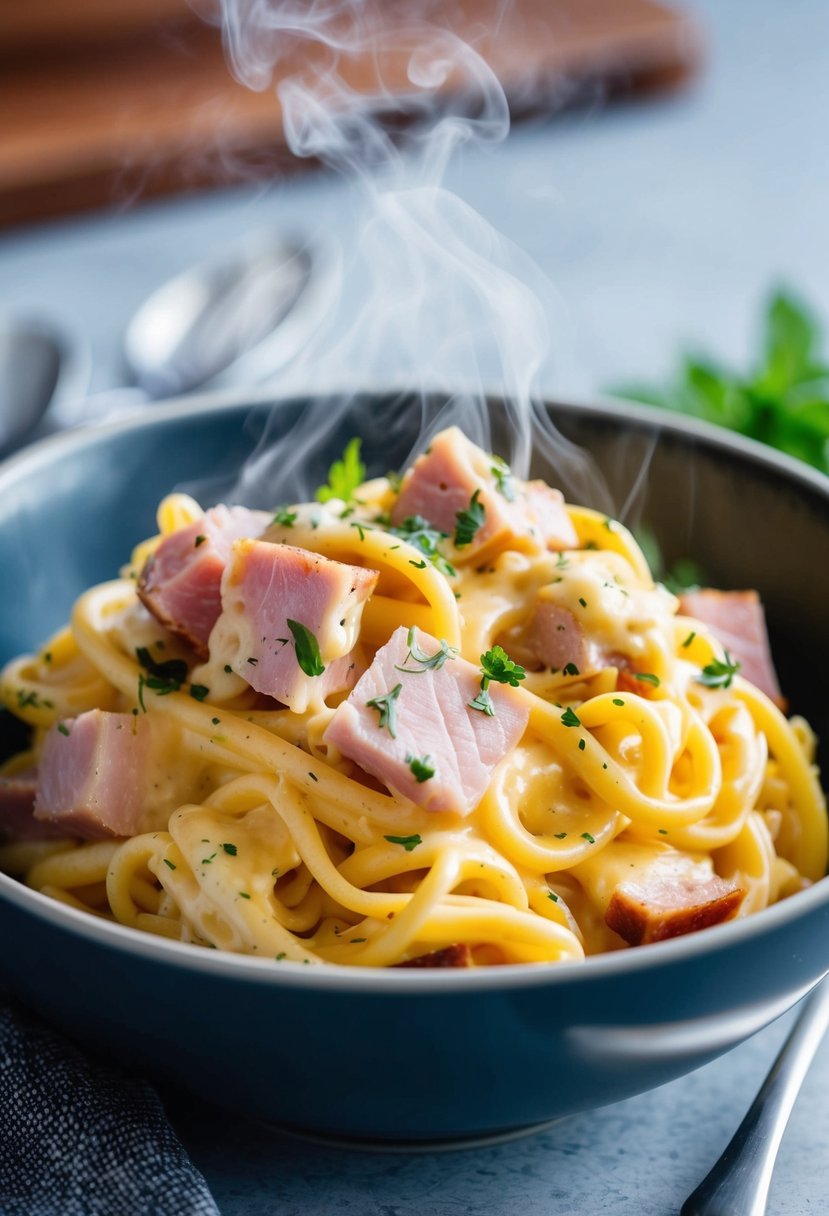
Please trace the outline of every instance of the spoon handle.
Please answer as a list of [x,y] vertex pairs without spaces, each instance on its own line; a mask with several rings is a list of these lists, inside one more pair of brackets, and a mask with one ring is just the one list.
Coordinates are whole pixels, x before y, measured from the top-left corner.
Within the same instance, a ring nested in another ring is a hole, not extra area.
[[680,1216],[764,1216],[775,1159],[793,1106],[810,1064],[829,1025],[829,981],[823,981],[804,1001],[801,1012],[748,1112],[723,1153],[709,1173],[682,1206]]

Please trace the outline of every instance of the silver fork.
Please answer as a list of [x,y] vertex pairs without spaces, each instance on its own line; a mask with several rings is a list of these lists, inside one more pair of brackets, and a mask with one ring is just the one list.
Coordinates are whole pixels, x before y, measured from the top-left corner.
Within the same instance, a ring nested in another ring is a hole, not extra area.
[[829,1026],[829,979],[824,979],[803,1002],[802,1010],[755,1099],[732,1139],[712,1169],[682,1206],[680,1216],[764,1216],[776,1156],[792,1109],[811,1062]]

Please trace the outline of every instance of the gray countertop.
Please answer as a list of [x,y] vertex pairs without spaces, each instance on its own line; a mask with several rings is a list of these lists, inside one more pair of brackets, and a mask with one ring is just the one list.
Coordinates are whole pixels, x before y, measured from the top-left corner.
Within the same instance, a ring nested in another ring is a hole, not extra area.
[[[501,148],[469,149],[450,175],[450,186],[532,257],[554,286],[550,352],[540,383],[547,392],[596,392],[621,381],[662,379],[683,347],[702,348],[739,364],[750,357],[761,303],[775,283],[790,283],[829,317],[829,165],[824,136],[829,103],[829,8],[824,1],[694,0],[710,42],[706,69],[690,89],[670,98],[570,114],[554,122],[517,129]],[[208,1180],[224,1216],[350,1212],[366,1216],[560,1214],[658,1216],[674,1212],[719,1153],[764,1075],[784,1034],[789,1015],[739,1048],[686,1078],[613,1107],[573,1118],[534,1136],[473,1150],[409,1155],[346,1151],[305,1142],[196,1104],[180,1094],[165,1095],[178,1131]],[[114,387],[121,379],[119,340],[134,307],[168,275],[257,230],[324,231],[349,242],[357,216],[348,188],[332,177],[304,175],[277,188],[250,186],[4,234],[0,239],[0,310],[26,310],[54,317],[92,350],[92,390]],[[823,1179],[829,1176],[829,1140],[826,1135],[829,1047],[823,1047],[796,1109],[772,1185],[771,1210],[781,1216],[826,1211]],[[394,373],[394,357],[389,353],[370,369],[375,377]],[[346,302],[357,300],[359,283],[347,281]]]

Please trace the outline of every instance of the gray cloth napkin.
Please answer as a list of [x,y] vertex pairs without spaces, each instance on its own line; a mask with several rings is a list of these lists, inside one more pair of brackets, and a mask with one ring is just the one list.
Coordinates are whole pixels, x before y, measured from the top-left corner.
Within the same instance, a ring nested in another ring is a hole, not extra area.
[[0,1216],[220,1216],[203,1177],[195,1168],[169,1122],[157,1093],[145,1081],[96,1062],[21,1008],[10,1004],[0,1007]]

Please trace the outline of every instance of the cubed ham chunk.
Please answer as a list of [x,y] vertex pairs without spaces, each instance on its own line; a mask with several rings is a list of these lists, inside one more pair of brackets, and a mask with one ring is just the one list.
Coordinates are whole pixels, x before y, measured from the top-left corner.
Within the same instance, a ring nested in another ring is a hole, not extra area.
[[64,834],[90,839],[132,836],[141,829],[145,802],[145,776],[150,754],[150,724],[143,717],[94,709],[51,728],[45,737],[40,760],[34,813],[35,819],[60,827]]
[[452,427],[436,435],[426,453],[420,456],[403,479],[399,495],[391,513],[392,524],[399,525],[409,517],[419,516],[455,540],[459,512],[469,511],[472,501],[481,521],[469,540],[458,547],[453,561],[480,560],[483,556],[509,547],[536,553],[546,548],[561,549],[577,547],[578,541],[560,492],[539,481],[524,483],[466,438],[458,428]]
[[[426,668],[411,657],[407,630],[401,626],[377,653],[373,663],[335,713],[323,739],[391,789],[428,810],[467,814],[478,804],[498,763],[514,748],[526,728],[529,712],[516,689],[498,683],[488,686],[495,714],[491,716],[469,706],[480,692],[481,671],[460,657],[448,658],[439,666]],[[419,653],[433,655],[441,650],[439,641],[416,629],[412,635]]]
[[221,611],[221,580],[234,540],[261,535],[271,520],[267,513],[237,506],[231,507],[218,505],[192,524],[164,538],[146,564],[138,583],[138,595],[148,609],[162,624],[189,643],[201,658],[207,658],[209,636]]
[[218,656],[257,691],[271,696],[297,713],[305,711],[309,704],[351,687],[360,673],[355,646],[359,631],[363,607],[375,588],[378,572],[329,559],[304,549],[263,541],[246,539],[235,542],[222,582],[222,614],[211,640],[211,656]]
[[37,820],[33,816],[34,806],[37,789],[37,771],[33,768],[14,775],[0,777],[0,839],[6,839],[30,841],[72,835],[66,830],[61,830],[59,826]]
[[687,592],[680,596],[680,611],[700,621],[707,626],[722,645],[741,665],[741,675],[763,692],[782,709],[786,703],[781,691],[771,655],[763,605],[755,590],[727,591],[706,588]]
[[553,601],[540,598],[527,629],[527,642],[539,664],[559,672],[568,667],[575,667],[578,674],[586,674],[594,665],[589,644],[583,628],[569,609]]
[[452,944],[436,951],[421,955],[401,963],[392,965],[397,968],[467,968],[473,966],[472,953],[469,944]]
[[619,884],[613,894],[605,915],[606,924],[631,945],[647,944],[694,932],[724,921],[735,915],[745,895],[744,890],[716,875],[703,879],[691,875],[667,877],[656,875],[642,882],[627,882]]

